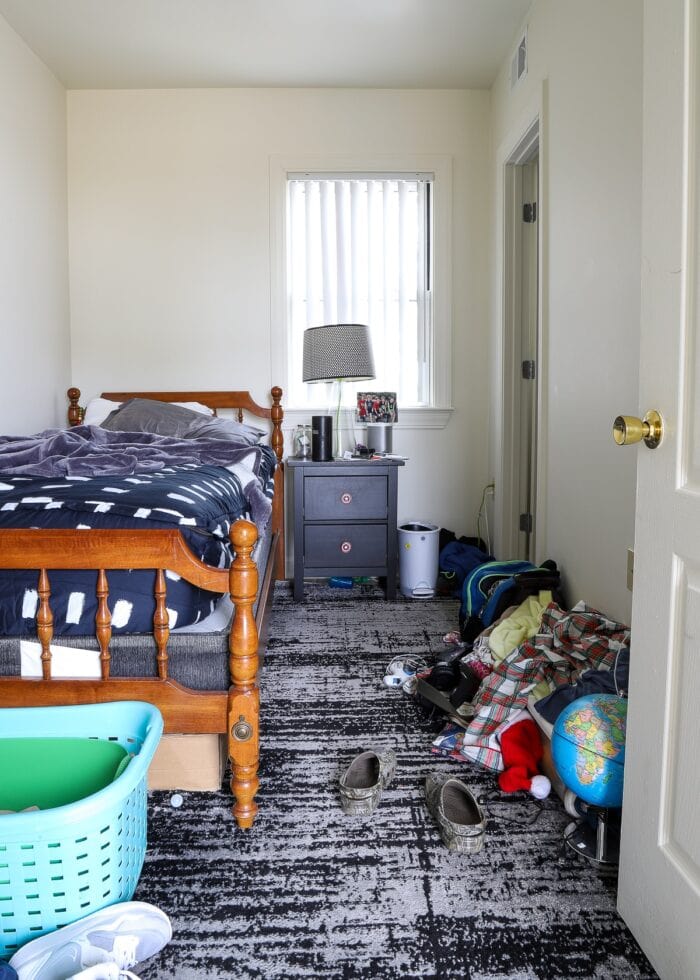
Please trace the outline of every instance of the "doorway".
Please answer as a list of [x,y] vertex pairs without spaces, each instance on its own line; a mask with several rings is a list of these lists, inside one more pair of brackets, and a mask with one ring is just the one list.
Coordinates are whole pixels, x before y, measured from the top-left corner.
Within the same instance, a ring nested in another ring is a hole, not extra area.
[[541,276],[540,272],[539,123],[536,119],[506,162],[504,168],[503,359],[502,525],[501,532],[502,558],[518,558],[535,562],[538,527],[538,460],[541,391],[540,322]]

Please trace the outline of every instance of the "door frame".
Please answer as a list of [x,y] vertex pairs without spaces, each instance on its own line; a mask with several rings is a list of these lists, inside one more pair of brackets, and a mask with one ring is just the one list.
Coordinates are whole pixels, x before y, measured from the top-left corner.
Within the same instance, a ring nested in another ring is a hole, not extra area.
[[535,478],[536,494],[533,503],[534,526],[532,551],[536,561],[543,560],[546,552],[546,498],[547,370],[546,315],[547,249],[546,244],[547,184],[545,106],[546,81],[536,102],[525,112],[498,149],[496,163],[496,227],[499,231],[496,250],[496,337],[493,411],[494,419],[492,454],[495,475],[494,540],[495,555],[504,559],[516,556],[519,545],[518,516],[518,449],[515,437],[517,419],[519,370],[515,347],[519,340],[519,239],[517,222],[521,221],[517,199],[517,167],[538,156],[538,297],[537,338],[538,356],[535,383],[537,387],[537,412]]

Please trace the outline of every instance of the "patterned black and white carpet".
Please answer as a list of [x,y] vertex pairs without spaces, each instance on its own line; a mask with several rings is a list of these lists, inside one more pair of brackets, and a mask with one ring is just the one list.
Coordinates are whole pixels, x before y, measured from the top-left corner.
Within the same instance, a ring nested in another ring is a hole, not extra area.
[[[262,674],[262,725],[260,812],[251,832],[235,829],[229,793],[187,793],[180,809],[171,808],[169,792],[149,795],[149,853],[135,898],[154,903],[172,917],[173,942],[141,968],[142,979],[354,978],[389,977],[489,980],[652,978],[656,975],[615,909],[615,879],[601,875],[562,841],[569,818],[554,796],[531,826],[525,822],[532,813],[532,803],[490,805],[485,846],[476,856],[458,856],[446,851],[423,802],[423,781],[430,770],[449,770],[464,779],[478,795],[495,789],[495,773],[430,754],[435,727],[411,697],[381,684],[386,664],[399,653],[431,655],[443,647],[442,636],[457,625],[457,603],[449,600],[387,602],[374,583],[345,591],[307,582],[305,603],[294,604],[288,584],[277,585],[268,652]],[[391,745],[398,755],[398,774],[371,818],[349,818],[341,812],[337,795],[338,778],[360,748]]]

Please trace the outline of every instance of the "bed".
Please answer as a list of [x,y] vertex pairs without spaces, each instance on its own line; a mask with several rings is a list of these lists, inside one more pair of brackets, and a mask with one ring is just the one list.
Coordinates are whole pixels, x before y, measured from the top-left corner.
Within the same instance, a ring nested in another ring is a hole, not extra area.
[[[142,700],[158,705],[168,734],[224,734],[227,739],[235,817],[240,828],[251,828],[257,811],[259,731],[258,668],[266,640],[274,581],[284,577],[284,481],[281,388],[272,388],[270,408],[258,405],[247,391],[181,392],[104,392],[98,402],[113,409],[96,424],[80,405],[80,389],[69,388],[68,428],[33,437],[0,440],[0,705],[7,707]],[[135,436],[129,427],[135,412],[149,421]],[[248,419],[268,429],[264,442]],[[36,649],[36,676],[25,668]],[[193,402],[201,416],[191,425]],[[178,426],[195,430],[183,437]],[[175,416],[176,432],[167,431]]]

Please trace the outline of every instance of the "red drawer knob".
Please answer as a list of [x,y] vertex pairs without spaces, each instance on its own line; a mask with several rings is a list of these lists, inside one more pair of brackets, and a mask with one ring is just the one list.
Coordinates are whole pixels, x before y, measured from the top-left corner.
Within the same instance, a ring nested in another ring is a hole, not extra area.
[[348,492],[344,492],[341,496],[340,499],[343,504],[346,505],[350,504],[352,501],[352,494]]
[[341,544],[341,552],[345,554],[349,553],[352,549],[352,545],[350,541],[343,541]]

